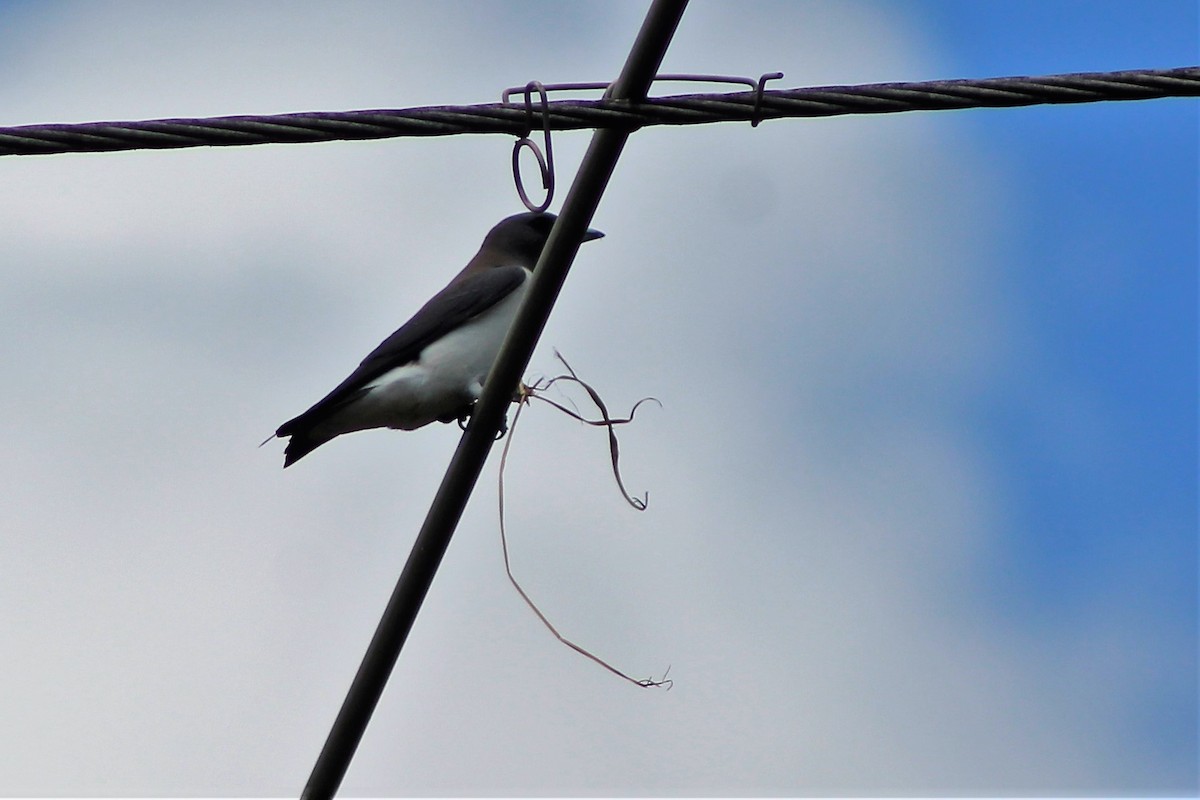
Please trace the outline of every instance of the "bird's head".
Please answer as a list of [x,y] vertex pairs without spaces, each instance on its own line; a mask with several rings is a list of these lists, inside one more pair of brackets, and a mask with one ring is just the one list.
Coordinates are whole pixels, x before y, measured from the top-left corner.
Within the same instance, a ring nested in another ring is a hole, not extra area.
[[[509,264],[515,263],[532,269],[539,258],[557,218],[555,214],[526,212],[506,218],[493,227],[484,240],[483,249],[492,252]],[[583,242],[590,241],[605,236],[601,231],[590,229],[584,233]]]

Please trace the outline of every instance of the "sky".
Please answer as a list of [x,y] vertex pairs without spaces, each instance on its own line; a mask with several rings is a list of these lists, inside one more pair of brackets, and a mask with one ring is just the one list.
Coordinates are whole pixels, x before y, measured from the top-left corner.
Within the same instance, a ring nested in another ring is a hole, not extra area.
[[[604,437],[538,405],[523,415],[506,476],[509,543],[517,576],[563,633],[638,678],[670,671],[671,691],[636,689],[555,642],[505,580],[497,530],[495,450],[343,785],[343,795],[763,795],[1194,794],[1197,790],[1197,243],[1200,118],[1195,100],[1170,100],[643,129],[632,136],[592,225],[608,235],[582,248],[527,375],[555,373],[554,347],[619,410],[648,394],[662,400],[621,433],[625,481],[650,507],[635,513],[613,486]],[[0,787],[10,795],[297,796],[320,750],[460,434],[454,425],[343,436],[283,472],[281,442],[257,443],[322,396],[461,267],[492,223],[521,209],[510,175],[510,136],[0,158],[0,250],[0,605]],[[615,78],[645,12],[644,3],[163,3],[0,2],[0,125],[495,102],[506,86]],[[1171,67],[1200,62],[1200,14],[1191,2],[694,2],[682,21],[662,71],[748,75],[784,71],[777,87]],[[561,198],[589,139],[581,131],[554,136]]]

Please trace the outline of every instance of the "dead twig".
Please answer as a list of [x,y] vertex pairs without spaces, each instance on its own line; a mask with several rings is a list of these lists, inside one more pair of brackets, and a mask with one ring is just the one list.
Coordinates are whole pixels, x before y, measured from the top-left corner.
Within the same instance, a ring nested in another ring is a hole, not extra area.
[[[644,402],[651,400],[658,403],[655,398],[645,398],[633,406],[627,418],[613,419],[606,406],[592,387],[580,379],[562,356],[556,350],[555,355],[565,366],[569,374],[538,381],[532,386],[522,384],[514,401],[517,405],[501,455],[498,480],[499,496],[499,525],[504,563],[507,576],[519,595],[551,633],[563,644],[618,676],[640,687],[663,687],[670,689],[674,682],[667,677],[669,666],[661,679],[635,679],[561,634],[528,595],[512,572],[506,533],[505,516],[504,479],[508,456],[522,411],[531,398],[541,400],[585,424],[607,427],[613,470],[618,486],[627,502],[637,510],[645,510],[649,493],[641,498],[632,497],[625,489],[618,467],[619,451],[614,426],[632,422],[636,410]],[[567,381],[582,386],[600,411],[602,419],[592,420],[540,394],[559,381]]]
[[[614,428],[618,425],[628,424],[632,422],[639,407],[645,402],[653,402],[662,407],[661,401],[653,397],[645,397],[635,403],[626,418],[615,419],[610,416],[606,405],[593,387],[581,379],[562,355],[555,349],[554,354],[567,370],[568,374],[559,375],[544,381],[538,381],[533,387],[524,387],[526,391],[522,399],[535,399],[548,404],[579,421],[592,426],[602,426],[607,428],[612,466],[614,477],[623,496],[629,504],[637,510],[642,511],[646,509],[648,502],[648,491],[641,497],[634,497],[626,490],[619,468],[619,444]],[[601,414],[601,419],[588,419],[578,412],[545,397],[543,393],[552,386],[562,380],[581,386],[587,393]]]

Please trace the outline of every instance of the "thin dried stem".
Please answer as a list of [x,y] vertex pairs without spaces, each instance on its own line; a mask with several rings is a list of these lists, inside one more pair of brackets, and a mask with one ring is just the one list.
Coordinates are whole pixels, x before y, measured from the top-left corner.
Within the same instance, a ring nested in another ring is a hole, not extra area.
[[[592,426],[602,426],[607,428],[613,475],[623,496],[630,505],[637,510],[642,511],[646,509],[648,502],[648,491],[641,497],[635,497],[628,492],[624,484],[619,467],[619,444],[614,428],[618,425],[631,423],[639,407],[645,402],[653,402],[661,406],[661,402],[653,397],[646,397],[635,403],[627,417],[615,419],[610,416],[606,405],[598,393],[591,385],[579,378],[571,366],[556,349],[555,356],[567,370],[568,374],[556,376],[547,380],[538,382],[532,387],[525,387],[528,392],[526,397],[539,400],[548,404],[579,421]],[[587,393],[601,414],[601,418],[596,420],[585,418],[582,414],[545,397],[542,393],[561,380],[580,385]]]
[[[567,365],[573,374],[535,383],[532,387],[522,384],[515,400],[517,407],[501,455],[498,478],[499,525],[505,570],[510,582],[524,601],[551,633],[563,644],[618,676],[640,687],[663,687],[670,689],[674,681],[667,678],[670,668],[665,671],[662,679],[635,679],[581,646],[563,636],[538,607],[517,580],[512,570],[506,534],[504,480],[508,457],[522,411],[532,397],[537,397],[579,420],[592,425],[605,425],[609,428],[614,470],[619,485],[627,500],[638,510],[645,510],[645,501],[631,497],[625,491],[617,470],[617,454],[612,425],[632,422],[636,404],[627,419],[613,421],[591,388],[578,379]],[[569,379],[582,385],[590,392],[605,418],[600,421],[590,421],[554,402],[537,396],[536,392],[543,391],[559,379]]]

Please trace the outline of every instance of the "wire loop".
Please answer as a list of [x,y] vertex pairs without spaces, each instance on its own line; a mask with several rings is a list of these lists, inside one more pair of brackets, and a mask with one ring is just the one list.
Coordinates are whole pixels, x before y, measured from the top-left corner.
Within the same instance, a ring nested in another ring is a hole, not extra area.
[[[537,213],[545,212],[549,207],[554,196],[555,183],[548,96],[546,87],[538,81],[531,81],[524,88],[526,119],[525,133],[514,144],[512,155],[512,167],[515,185],[521,200],[528,210]],[[534,204],[530,199],[523,184],[520,166],[520,153],[525,148],[529,149],[537,160],[546,196],[541,204]],[[529,136],[533,129],[533,112],[532,91],[537,91],[540,96],[542,125],[545,149],[545,157],[539,147]],[[507,103],[507,91],[504,98]]]

